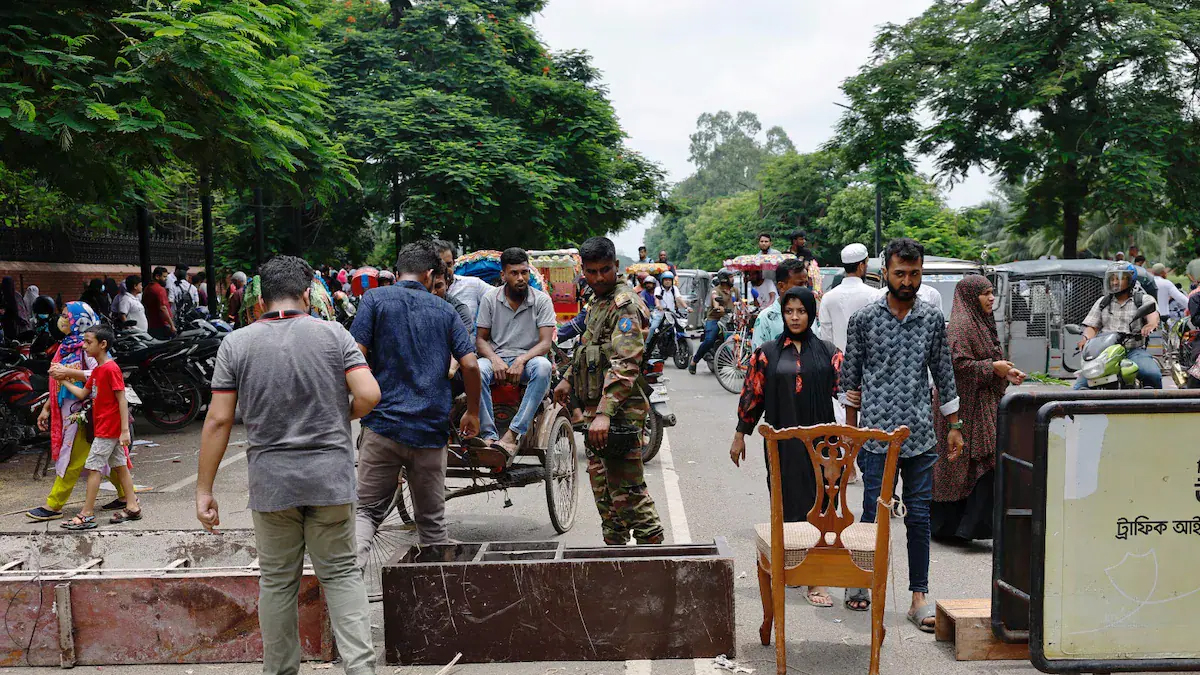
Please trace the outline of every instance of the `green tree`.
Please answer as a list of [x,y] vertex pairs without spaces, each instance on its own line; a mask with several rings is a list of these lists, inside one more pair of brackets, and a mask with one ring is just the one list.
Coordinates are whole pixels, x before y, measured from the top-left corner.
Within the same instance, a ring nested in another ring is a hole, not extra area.
[[756,250],[756,236],[766,224],[758,215],[758,196],[756,192],[746,191],[730,197],[723,197],[707,202],[699,209],[696,219],[686,226],[690,248],[688,260],[689,265],[708,270],[720,269],[724,260],[738,255],[751,253]]
[[[826,214],[833,199],[848,185],[850,178],[836,152],[821,151],[804,154],[791,152],[768,160],[760,174],[762,185],[763,220],[772,224],[766,229],[773,230],[781,238],[798,229],[804,229],[808,232],[809,245],[821,260],[834,259],[840,250],[829,238],[820,225],[821,220]],[[781,241],[778,249],[786,248],[789,242]]]
[[354,158],[361,160],[361,218],[373,214],[395,223],[405,238],[434,233],[478,248],[508,245],[555,246],[610,232],[658,207],[664,193],[661,170],[624,144],[625,136],[588,55],[578,52],[550,53],[527,21],[546,4],[541,0],[444,0],[437,2],[320,1],[321,39],[320,65],[333,88],[334,127]]
[[1027,181],[1027,196],[1018,215],[1021,234],[1048,228],[1062,236],[1064,256],[1076,257],[1084,214],[1101,211],[1110,219],[1134,222],[1159,221],[1195,229],[1200,221],[1197,148],[1200,131],[1192,105],[1200,82],[1200,10],[1177,0],[1012,0],[1007,2],[936,1],[924,14],[902,26],[888,25],[879,31],[872,60],[842,87],[852,102],[838,128],[851,163],[890,175],[909,167],[907,151],[931,154],[940,172],[959,179],[975,166],[997,173],[1005,182]]

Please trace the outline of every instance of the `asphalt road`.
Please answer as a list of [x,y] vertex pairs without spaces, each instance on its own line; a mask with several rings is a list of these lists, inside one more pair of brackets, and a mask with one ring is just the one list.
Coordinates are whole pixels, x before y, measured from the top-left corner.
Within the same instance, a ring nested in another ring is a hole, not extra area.
[[[749,458],[740,469],[729,463],[728,449],[735,418],[736,397],[723,390],[702,364],[696,377],[668,366],[670,401],[680,423],[668,432],[662,453],[647,466],[647,477],[670,541],[709,541],[714,537],[726,537],[736,556],[737,663],[761,674],[774,672],[774,647],[761,646],[756,632],[762,617],[756,575],[753,524],[769,519],[761,439],[748,440]],[[833,608],[809,607],[799,589],[789,589],[787,613],[789,672],[817,674],[861,673],[867,671],[870,641],[868,615],[842,609],[840,593]],[[1027,662],[956,662],[949,644],[938,643],[904,620],[909,600],[903,524],[893,520],[893,573],[887,601],[887,638],[882,651],[882,671],[910,675],[929,673],[1036,673]],[[196,529],[192,499],[199,434],[198,423],[181,434],[155,435],[143,424],[137,434],[159,445],[137,447],[135,482],[153,488],[143,497],[147,517],[135,526],[141,529]],[[460,541],[547,540],[557,538],[548,520],[544,489],[539,484],[510,492],[512,507],[505,507],[503,493],[469,496],[449,503],[450,536]],[[460,666],[453,671],[465,675],[508,675],[589,674],[670,675],[722,673],[707,660],[643,662],[547,662]],[[931,566],[931,589],[933,598],[982,598],[990,596],[991,545],[987,542],[951,548],[934,543]],[[20,513],[42,501],[50,479],[31,480],[32,457],[21,457],[0,466],[0,530],[11,533],[58,527],[58,523],[31,525]],[[244,432],[239,428],[216,486],[225,526],[248,529],[252,524],[247,510]],[[599,519],[592,504],[581,465],[578,515],[573,529],[561,537],[570,545],[597,545],[600,541]],[[208,672],[241,675],[262,672],[258,664],[112,667],[103,670],[138,675],[191,675]],[[434,674],[437,667],[396,668],[380,662],[379,673]],[[382,612],[375,604],[376,644],[382,656]],[[340,668],[305,663],[301,673],[340,672]],[[852,486],[851,505],[861,505],[861,487]],[[36,673],[47,669],[11,668],[0,673]],[[83,498],[82,483],[73,497]]]

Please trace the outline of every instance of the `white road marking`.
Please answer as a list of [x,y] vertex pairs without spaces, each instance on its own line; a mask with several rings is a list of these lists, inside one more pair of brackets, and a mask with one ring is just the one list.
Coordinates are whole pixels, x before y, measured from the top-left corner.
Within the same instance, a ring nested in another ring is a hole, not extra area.
[[666,506],[670,532],[673,544],[684,544],[692,542],[687,516],[685,510],[679,483],[679,477],[674,464],[668,435],[664,431],[661,448],[658,457],[664,482]]
[[[198,474],[194,474],[186,478],[182,479],[163,488],[158,492],[176,492],[196,482],[198,478]],[[246,459],[246,453],[244,451],[236,455],[226,458],[218,465],[221,470],[229,465]]]

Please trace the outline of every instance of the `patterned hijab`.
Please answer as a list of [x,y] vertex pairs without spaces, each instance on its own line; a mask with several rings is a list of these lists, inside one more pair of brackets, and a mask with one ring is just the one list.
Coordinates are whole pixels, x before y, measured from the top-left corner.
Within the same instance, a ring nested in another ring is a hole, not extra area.
[[972,360],[1001,360],[1003,355],[998,338],[998,334],[995,320],[991,313],[984,310],[978,297],[993,289],[991,282],[983,275],[968,275],[956,285],[951,316],[947,332],[949,343],[954,359],[965,358]]
[[68,324],[65,336],[60,344],[56,361],[68,367],[78,367],[84,360],[83,340],[83,333],[90,327],[100,323],[100,319],[96,312],[86,302],[80,301],[68,302],[65,308]]
[[328,321],[333,321],[336,317],[330,294],[322,282],[315,278],[311,283],[310,288],[310,313],[316,317]]

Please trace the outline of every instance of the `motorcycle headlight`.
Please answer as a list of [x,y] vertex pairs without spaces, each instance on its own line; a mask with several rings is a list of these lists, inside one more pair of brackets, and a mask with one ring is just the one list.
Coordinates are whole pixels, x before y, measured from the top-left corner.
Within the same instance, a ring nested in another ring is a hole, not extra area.
[[1101,360],[1095,360],[1084,365],[1079,371],[1079,375],[1087,379],[1093,379],[1098,378],[1104,375],[1105,367],[1105,363]]

